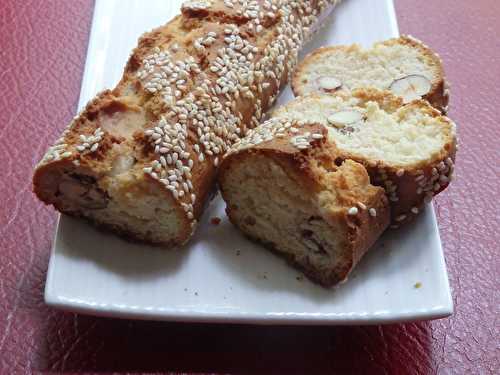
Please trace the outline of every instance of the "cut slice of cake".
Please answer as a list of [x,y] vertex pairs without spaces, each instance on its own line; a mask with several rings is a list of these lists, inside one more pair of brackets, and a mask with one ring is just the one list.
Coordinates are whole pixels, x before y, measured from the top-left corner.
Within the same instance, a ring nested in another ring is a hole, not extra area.
[[319,123],[328,127],[329,139],[338,147],[338,162],[351,159],[363,164],[370,174],[373,183],[385,187],[392,207],[393,225],[398,225],[415,215],[422,209],[423,205],[448,186],[452,178],[456,148],[456,128],[453,122],[423,100],[417,100],[405,105],[402,99],[393,95],[388,91],[368,90],[355,90],[351,93],[340,93],[332,94],[314,93],[297,98],[274,112],[273,116],[282,121],[301,121],[309,123]]
[[421,41],[408,36],[396,38],[374,44],[370,49],[364,49],[359,45],[323,47],[309,54],[297,68],[293,80],[292,87],[296,96],[301,96],[314,91],[330,92],[340,91],[347,92],[361,88],[373,88],[390,91],[394,94],[402,97],[405,103],[422,98],[427,100],[436,108],[443,112],[447,111],[449,99],[449,88],[446,82],[441,58]]
[[344,281],[361,258],[388,226],[390,219],[388,200],[382,188],[371,185],[367,171],[362,165],[349,159],[336,166],[337,148],[327,140],[327,129],[318,124],[276,120],[272,119],[253,130],[229,152],[222,162],[218,176],[218,180],[222,195],[227,205],[226,211],[231,221],[250,238],[258,240],[302,270],[312,280],[328,287]]

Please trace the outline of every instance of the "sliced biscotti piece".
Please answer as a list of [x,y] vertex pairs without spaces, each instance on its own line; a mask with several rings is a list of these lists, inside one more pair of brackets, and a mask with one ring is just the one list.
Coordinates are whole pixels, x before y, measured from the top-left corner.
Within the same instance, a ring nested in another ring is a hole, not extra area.
[[293,78],[292,85],[295,95],[299,96],[316,91],[329,92],[342,91],[347,92],[355,89],[371,87],[382,90],[389,90],[396,95],[400,96],[407,103],[413,100],[422,98],[427,100],[436,108],[443,112],[447,111],[449,99],[449,91],[440,57],[421,41],[409,36],[400,37],[376,43],[371,48],[365,49],[358,45],[324,47],[317,50],[308,55],[297,68]]
[[322,123],[328,127],[329,139],[337,145],[340,160],[352,159],[366,166],[372,178],[372,183],[385,187],[391,203],[394,225],[398,225],[418,213],[426,202],[430,202],[433,197],[447,187],[452,179],[456,149],[456,135],[455,124],[423,100],[417,100],[405,105],[401,99],[387,92],[371,89],[367,90],[355,90],[351,93],[327,94],[313,93],[296,99],[275,111],[272,115],[279,119]]
[[249,237],[261,242],[277,253],[284,256],[294,265],[303,270],[310,279],[328,287],[345,280],[350,272],[390,223],[390,211],[388,201],[382,188],[371,185],[367,170],[360,164],[348,159],[337,167],[335,146],[327,140],[327,130],[319,124],[298,124],[294,122],[270,120],[252,131],[228,153],[221,165],[218,176],[220,189],[227,206],[226,211],[231,221]]
[[61,138],[49,151],[35,170],[34,191],[41,200],[64,213],[80,217],[133,238],[151,243],[173,246],[185,243],[194,231],[198,220],[214,191],[215,173],[220,158],[231,145],[250,128],[255,127],[287,81],[297,60],[297,55],[319,17],[330,9],[337,0],[298,2],[293,0],[246,2],[227,0],[185,1],[180,14],[169,23],[143,35],[128,62],[121,80],[116,87],[97,96],[70,125]]

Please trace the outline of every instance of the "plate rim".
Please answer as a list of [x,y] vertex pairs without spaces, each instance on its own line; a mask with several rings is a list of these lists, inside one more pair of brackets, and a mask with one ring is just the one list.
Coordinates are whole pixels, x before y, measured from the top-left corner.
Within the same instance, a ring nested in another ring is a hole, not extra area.
[[[323,313],[267,313],[223,312],[185,311],[128,305],[101,304],[76,298],[69,298],[59,295],[52,290],[56,247],[55,249],[55,238],[51,251],[44,293],[44,301],[49,306],[64,311],[101,317],[153,321],[197,323],[241,324],[262,325],[334,325],[343,326],[391,324],[441,319],[451,316],[454,312],[454,302],[451,295],[449,277],[444,278],[447,299],[444,304],[431,308],[401,312],[360,313],[352,312],[327,314]],[[448,276],[441,240],[438,231],[440,254],[439,259],[440,265]],[[60,225],[61,215],[58,214],[55,233],[56,238]],[[432,219],[437,225],[434,207],[432,207]]]
[[271,314],[262,315],[258,314],[232,313],[199,313],[195,314],[180,312],[158,313],[142,310],[135,310],[116,308],[110,309],[96,308],[84,303],[71,302],[56,297],[46,296],[45,301],[48,306],[64,311],[101,317],[137,320],[195,323],[234,324],[257,325],[292,325],[317,326],[326,325],[345,326],[368,325],[383,325],[432,320],[447,318],[453,314],[453,309],[445,306],[423,312],[402,314],[391,316],[383,316],[374,318],[372,314],[368,314],[365,319],[361,314],[354,314],[350,317],[339,318],[337,313],[333,316],[321,313],[318,317],[307,314],[303,316],[297,313]]

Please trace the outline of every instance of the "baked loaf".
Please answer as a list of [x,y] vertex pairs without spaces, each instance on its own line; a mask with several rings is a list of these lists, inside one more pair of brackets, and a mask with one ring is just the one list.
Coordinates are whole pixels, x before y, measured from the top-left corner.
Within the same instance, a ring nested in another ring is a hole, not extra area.
[[313,0],[307,1],[285,0],[198,0],[184,2],[182,13],[167,24],[141,37],[126,66],[122,79],[114,89],[100,94],[75,118],[36,168],[34,176],[34,192],[44,202],[67,214],[83,218],[134,239],[150,243],[171,246],[183,244],[189,239],[204,208],[214,189],[215,171],[221,155],[250,128],[259,124],[263,114],[273,103],[279,91],[287,82],[296,63],[300,47],[310,36],[319,18],[331,10],[338,0]]
[[372,89],[359,89],[349,94],[344,92],[333,94],[313,93],[296,99],[275,111],[273,115],[279,119],[315,122],[328,126],[329,139],[337,145],[339,161],[351,159],[365,165],[373,183],[385,188],[391,202],[393,226],[397,226],[419,213],[425,203],[431,201],[433,197],[447,187],[452,178],[456,148],[456,128],[453,122],[423,100],[417,100],[405,105],[402,100],[389,92]]
[[222,162],[218,177],[220,189],[227,206],[226,211],[231,221],[249,237],[261,242],[277,253],[284,256],[293,264],[304,271],[309,278],[327,287],[334,285],[346,279],[349,273],[389,224],[389,205],[383,189],[371,185],[367,170],[360,164],[349,159],[336,166],[337,151],[334,145],[327,140],[327,128],[318,124],[272,119],[252,131],[231,150]]
[[449,97],[449,91],[440,57],[421,41],[409,36],[400,37],[377,43],[367,50],[358,45],[326,47],[317,50],[308,55],[298,67],[294,75],[292,86],[296,97],[315,91],[332,92],[338,91],[347,92],[355,89],[372,87],[382,90],[389,90],[396,95],[402,97],[405,103],[422,98],[427,100],[436,108],[445,113],[448,107]]

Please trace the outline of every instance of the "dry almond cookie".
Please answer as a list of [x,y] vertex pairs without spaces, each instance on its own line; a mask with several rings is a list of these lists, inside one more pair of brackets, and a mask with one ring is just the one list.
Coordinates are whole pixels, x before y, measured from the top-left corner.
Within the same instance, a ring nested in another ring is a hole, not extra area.
[[232,148],[221,164],[218,180],[222,195],[227,205],[226,211],[231,221],[249,237],[265,244],[268,248],[285,257],[294,265],[300,269],[312,280],[327,288],[345,280],[351,271],[389,224],[390,208],[383,189],[371,185],[367,170],[360,164],[349,159],[336,166],[337,152],[336,146],[327,140],[327,129],[319,124],[272,119],[252,131]]
[[328,127],[329,140],[335,143],[339,152],[339,162],[350,158],[362,164],[367,168],[373,183],[385,188],[392,206],[392,219],[395,226],[418,214],[423,205],[448,186],[453,176],[456,147],[456,127],[453,122],[423,100],[417,100],[405,105],[402,99],[393,95],[389,92],[372,89],[359,89],[352,92],[332,94],[314,93],[297,98],[274,112],[273,116],[279,119],[294,121],[317,122]]
[[316,91],[332,93],[338,91],[348,92],[355,89],[371,87],[382,90],[388,90],[401,97],[406,104],[417,99],[426,99],[436,108],[445,113],[448,107],[449,97],[449,88],[446,82],[441,58],[426,45],[420,41],[410,36],[402,36],[398,38],[376,43],[370,49],[364,49],[359,45],[324,47],[309,54],[299,66],[294,74],[292,85],[295,95],[299,96]]
[[84,218],[96,224],[137,240],[169,246],[184,244],[191,236],[198,220],[214,191],[215,173],[220,159],[227,149],[249,129],[258,125],[264,113],[272,104],[294,68],[299,50],[312,32],[320,16],[331,10],[338,0],[319,0],[303,2],[292,0],[247,1],[227,0],[189,0],[182,5],[182,13],[167,24],[143,35],[128,61],[122,79],[116,87],[99,95],[78,115],[35,169],[34,190],[39,199],[63,213]]

